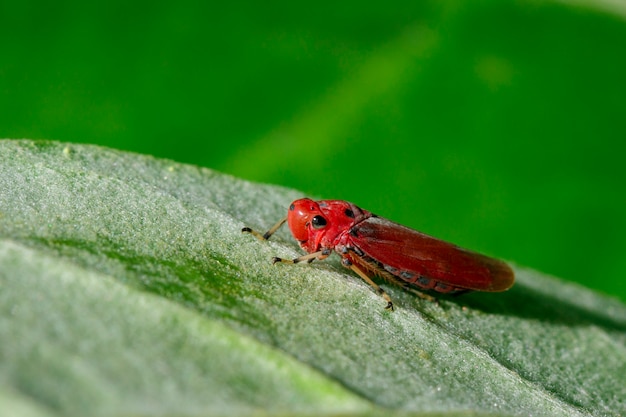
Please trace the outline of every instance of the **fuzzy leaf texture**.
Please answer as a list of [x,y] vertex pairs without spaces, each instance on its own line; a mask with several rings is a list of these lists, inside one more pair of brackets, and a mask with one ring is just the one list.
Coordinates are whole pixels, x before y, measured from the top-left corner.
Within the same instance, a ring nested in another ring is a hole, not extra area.
[[294,257],[302,253],[285,228],[267,243],[240,232],[243,225],[264,231],[285,214],[290,201],[303,196],[297,191],[245,181],[205,169],[89,145],[0,140],[0,415],[39,416],[84,415],[220,415],[345,415],[451,416],[456,415],[582,416],[626,414],[626,307],[616,300],[528,269],[516,267],[517,283],[503,294],[474,293],[433,303],[386,285],[397,311],[384,311],[385,302],[357,277],[334,260],[306,265],[271,265],[271,256]]

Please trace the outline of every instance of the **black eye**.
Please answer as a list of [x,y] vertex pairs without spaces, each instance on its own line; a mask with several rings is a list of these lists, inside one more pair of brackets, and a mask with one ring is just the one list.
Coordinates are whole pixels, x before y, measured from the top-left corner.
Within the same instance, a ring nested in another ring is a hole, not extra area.
[[292,203],[289,208],[290,211],[293,211],[295,209],[295,205]]
[[345,209],[344,213],[347,217],[351,218],[355,218],[355,216],[354,212],[350,209]]
[[311,222],[313,226],[313,228],[318,229],[320,229],[326,226],[327,224],[326,219],[319,215],[317,215],[313,217]]

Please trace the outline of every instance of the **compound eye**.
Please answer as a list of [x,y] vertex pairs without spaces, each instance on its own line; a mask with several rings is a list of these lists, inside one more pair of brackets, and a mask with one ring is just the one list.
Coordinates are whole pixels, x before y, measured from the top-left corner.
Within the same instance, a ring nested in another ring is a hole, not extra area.
[[312,218],[311,223],[314,229],[319,229],[324,228],[327,224],[327,222],[325,218],[319,215],[317,215]]

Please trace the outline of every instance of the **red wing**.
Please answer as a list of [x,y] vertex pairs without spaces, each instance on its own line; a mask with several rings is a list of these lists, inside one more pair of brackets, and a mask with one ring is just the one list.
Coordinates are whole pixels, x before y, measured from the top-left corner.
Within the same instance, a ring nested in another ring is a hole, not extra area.
[[459,247],[379,217],[371,217],[354,226],[350,232],[350,243],[363,251],[365,255],[379,262],[390,272],[407,282],[414,283],[421,277],[427,278],[459,288],[495,292],[507,290],[514,282],[514,274],[510,267],[504,262]]

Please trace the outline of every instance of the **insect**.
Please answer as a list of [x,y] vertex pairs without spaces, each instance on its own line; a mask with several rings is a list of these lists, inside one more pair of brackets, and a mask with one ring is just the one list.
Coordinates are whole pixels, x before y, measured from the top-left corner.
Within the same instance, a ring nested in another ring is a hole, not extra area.
[[325,259],[334,251],[340,255],[343,265],[356,273],[387,301],[386,309],[393,310],[393,302],[389,296],[371,277],[378,276],[407,290],[416,292],[429,291],[454,294],[474,290],[492,292],[500,292],[509,289],[514,284],[514,273],[507,264],[499,260],[467,250],[378,216],[349,202],[340,200],[326,200],[314,201],[305,197],[290,203],[288,215],[263,234],[244,226],[242,232],[250,233],[262,240],[268,240],[286,221],[293,236],[308,254],[290,260],[274,257],[272,263],[299,263]]

